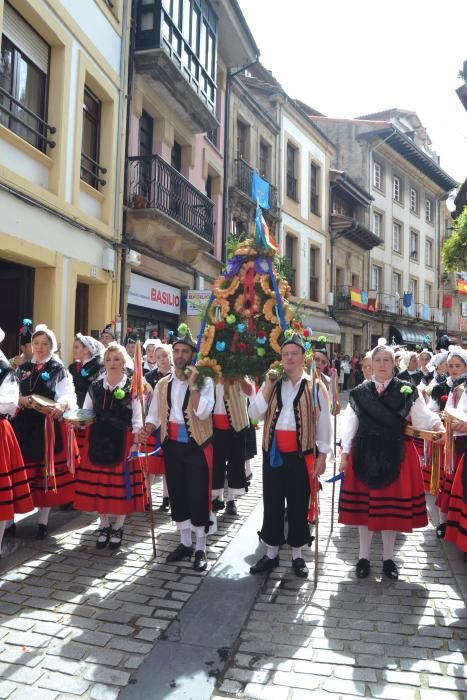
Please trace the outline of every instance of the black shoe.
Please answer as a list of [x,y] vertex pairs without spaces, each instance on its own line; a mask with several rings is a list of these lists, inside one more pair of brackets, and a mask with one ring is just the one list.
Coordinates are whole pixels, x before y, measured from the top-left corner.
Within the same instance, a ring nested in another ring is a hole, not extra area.
[[201,550],[197,550],[195,553],[193,568],[195,571],[200,572],[207,570],[207,560],[205,552]]
[[61,511],[65,511],[74,510],[73,502],[70,502],[60,505],[60,509]]
[[225,507],[225,502],[217,497],[212,502],[211,508],[214,513],[224,509]]
[[358,559],[356,566],[356,574],[357,578],[362,579],[366,578],[369,576],[371,565],[369,560],[365,558]]
[[383,572],[385,576],[392,580],[398,580],[398,570],[393,560],[391,559],[383,561]]
[[110,526],[105,528],[100,528],[97,530],[96,549],[104,549],[107,545],[109,541],[111,530]]
[[16,524],[13,522],[9,527],[5,529],[4,534],[5,537],[16,537]]
[[292,567],[297,577],[307,578],[309,573],[308,569],[303,558],[298,557],[292,560]]
[[193,547],[189,547],[182,544],[179,544],[177,548],[172,552],[167,555],[166,560],[167,564],[185,559],[190,559],[193,554]]
[[272,559],[264,555],[257,563],[250,568],[250,574],[254,574],[266,572],[271,570],[279,565],[280,561],[278,556]]
[[119,548],[121,544],[122,540],[123,532],[123,527],[116,530],[112,528],[109,535],[109,547],[111,550],[115,550]]
[[35,540],[43,540],[47,537],[48,529],[47,525],[41,524],[39,524],[37,530],[36,536]]
[[444,539],[446,531],[446,523],[440,523],[436,529],[436,536],[441,539]]
[[170,501],[169,497],[165,496],[163,498],[161,506],[159,508],[160,511],[168,512],[170,508]]
[[228,515],[237,516],[238,514],[237,508],[234,500],[230,500],[232,501],[228,501],[226,507],[226,511],[225,511]]

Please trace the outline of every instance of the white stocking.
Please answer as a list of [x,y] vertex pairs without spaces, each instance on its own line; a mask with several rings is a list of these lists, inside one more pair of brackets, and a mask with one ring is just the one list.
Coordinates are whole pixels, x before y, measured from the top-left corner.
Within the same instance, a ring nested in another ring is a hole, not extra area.
[[115,521],[113,522],[112,527],[114,530],[118,530],[122,528],[124,524],[125,519],[126,515],[118,515],[116,516],[115,517]]
[[197,533],[196,536],[196,542],[195,547],[196,551],[201,551],[205,552],[206,548],[206,535],[201,535]]
[[273,546],[267,545],[267,550],[266,554],[269,559],[275,559],[278,555],[279,551],[279,547],[277,546]]
[[38,510],[38,524],[44,525],[48,525],[48,520],[51,508],[49,507],[40,507]]
[[168,487],[167,486],[167,482],[165,476],[163,476],[162,479],[163,493],[163,497],[169,497]]
[[1,551],[1,547],[4,533],[7,523],[7,521],[0,521],[0,553]]
[[443,513],[439,508],[439,520],[440,524],[442,524],[446,523],[447,519],[447,513]]
[[292,559],[294,560],[302,557],[302,548],[300,547],[292,547]]
[[180,538],[181,544],[182,544],[187,547],[191,547],[192,543],[191,528],[180,529]]
[[100,528],[105,529],[103,528],[108,528],[110,525],[109,516],[105,514],[99,514],[100,520]]
[[392,560],[394,556],[394,547],[397,533],[395,531],[387,530],[382,530],[383,552],[383,561]]
[[370,560],[370,552],[371,544],[373,536],[373,531],[369,531],[368,526],[358,526],[360,544],[359,559],[365,559]]

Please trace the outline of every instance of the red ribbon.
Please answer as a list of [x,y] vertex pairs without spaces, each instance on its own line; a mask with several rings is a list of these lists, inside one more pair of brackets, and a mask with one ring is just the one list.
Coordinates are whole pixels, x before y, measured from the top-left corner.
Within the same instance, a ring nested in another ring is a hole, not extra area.
[[243,281],[243,285],[244,295],[245,299],[250,301],[250,311],[248,324],[250,333],[254,331],[254,325],[253,310],[255,303],[255,297],[254,282],[255,272],[252,266],[246,273]]
[[45,474],[45,492],[49,491],[51,489],[55,494],[57,491],[55,473],[54,455],[55,439],[55,433],[54,420],[50,415],[46,415],[44,424],[45,440],[45,462],[44,466]]

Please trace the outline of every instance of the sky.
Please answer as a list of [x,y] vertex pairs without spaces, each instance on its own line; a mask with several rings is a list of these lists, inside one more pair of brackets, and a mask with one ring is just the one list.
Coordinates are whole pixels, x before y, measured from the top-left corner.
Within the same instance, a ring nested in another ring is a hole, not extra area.
[[434,149],[441,157],[441,167],[455,179],[462,182],[467,176],[467,114],[455,92],[462,82],[456,77],[467,57],[467,0],[393,0],[389,3],[380,0],[252,0],[238,0],[261,53],[260,60],[275,76],[290,97],[300,99],[327,116],[340,117],[354,117],[395,107],[416,112],[427,130]]

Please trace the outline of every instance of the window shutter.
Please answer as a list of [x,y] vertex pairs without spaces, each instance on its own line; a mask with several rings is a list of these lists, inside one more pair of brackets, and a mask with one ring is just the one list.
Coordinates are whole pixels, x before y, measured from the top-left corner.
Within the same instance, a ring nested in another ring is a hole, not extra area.
[[14,45],[44,73],[48,75],[49,51],[49,46],[15,10],[7,3],[5,3],[4,10],[3,32]]

